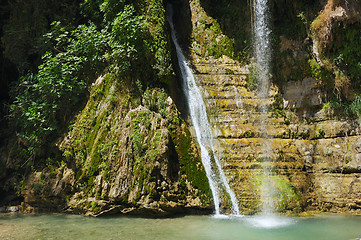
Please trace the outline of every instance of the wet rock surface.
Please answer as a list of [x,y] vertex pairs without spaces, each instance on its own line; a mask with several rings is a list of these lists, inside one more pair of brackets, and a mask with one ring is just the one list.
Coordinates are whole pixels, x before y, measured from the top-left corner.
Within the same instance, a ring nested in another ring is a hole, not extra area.
[[[269,113],[261,113],[260,108],[262,99],[257,98],[257,91],[247,89],[247,78],[249,71],[247,66],[242,66],[236,62],[224,56],[218,59],[210,58],[203,59],[195,54],[193,62],[195,68],[196,78],[202,90],[213,129],[213,133],[217,140],[218,153],[223,162],[224,168],[240,202],[242,212],[247,213],[254,213],[260,211],[262,203],[260,186],[263,178],[263,172],[266,165],[272,169],[272,177],[274,186],[278,189],[277,198],[279,199],[276,207],[278,211],[287,212],[320,211],[343,212],[361,214],[360,205],[361,189],[359,185],[361,174],[360,169],[361,155],[360,128],[358,122],[350,120],[335,120],[329,117],[322,109],[304,117],[303,112],[311,112],[322,103],[322,91],[312,79],[306,79],[302,82],[296,83],[291,83],[284,88],[284,108],[281,114],[277,114],[272,107],[276,95],[279,91],[276,87],[272,87],[269,98],[267,102]],[[304,101],[309,101],[308,106]],[[266,151],[267,145],[270,151]]]
[[[121,99],[112,104],[107,94],[100,98],[92,94],[87,105],[79,116],[73,128],[59,145],[65,158],[63,164],[58,168],[45,169],[30,175],[26,180],[21,195],[25,198],[23,203],[17,211],[27,212],[42,211],[58,211],[96,216],[115,214],[126,214],[154,216],[167,216],[188,213],[209,213],[212,209],[210,192],[207,179],[194,141],[184,121],[180,119],[179,113],[171,98],[157,88],[149,93],[153,98],[144,98],[143,105],[125,109]],[[110,94],[115,91],[114,82],[108,83]],[[105,81],[100,81],[94,88],[104,88]],[[158,102],[148,102],[146,101],[161,98]]]

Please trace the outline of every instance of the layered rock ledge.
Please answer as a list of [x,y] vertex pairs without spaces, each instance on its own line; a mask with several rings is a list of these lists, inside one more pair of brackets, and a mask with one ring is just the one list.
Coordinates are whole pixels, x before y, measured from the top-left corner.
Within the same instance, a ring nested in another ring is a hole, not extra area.
[[[217,146],[217,150],[229,180],[239,200],[241,209],[245,213],[254,213],[260,211],[262,203],[261,194],[261,186],[265,167],[272,168],[272,185],[276,188],[277,210],[281,212],[328,211],[361,214],[361,182],[361,149],[360,126],[357,121],[349,120],[337,120],[330,118],[325,110],[320,107],[323,103],[322,92],[314,79],[308,78],[301,82],[291,82],[283,88],[282,109],[275,110],[274,105],[280,91],[273,85],[269,99],[260,99],[257,95],[257,91],[248,89],[249,68],[225,56],[218,59],[210,58],[202,58],[194,54],[193,66],[197,81],[203,93]],[[262,100],[267,102],[269,112],[265,113],[261,112]]]

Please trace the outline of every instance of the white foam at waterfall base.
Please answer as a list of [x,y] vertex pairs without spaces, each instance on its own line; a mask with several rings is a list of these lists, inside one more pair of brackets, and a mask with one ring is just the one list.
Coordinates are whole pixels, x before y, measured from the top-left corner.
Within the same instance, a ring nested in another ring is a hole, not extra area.
[[274,229],[278,228],[287,227],[291,225],[296,224],[297,221],[293,218],[286,217],[282,216],[278,216],[273,214],[271,215],[264,215],[266,214],[254,216],[234,215],[228,215],[220,214],[212,217],[214,219],[221,220],[243,221],[245,224],[253,228],[266,229]]
[[279,228],[288,226],[296,223],[297,222],[293,219],[291,219],[286,217],[282,217],[274,215],[258,215],[260,216],[247,217],[246,220],[252,227],[259,228],[265,228],[269,229],[274,228]]
[[168,3],[167,8],[167,17],[171,30],[171,36],[176,49],[179,66],[181,72],[183,83],[183,89],[186,99],[192,123],[201,152],[201,157],[206,173],[212,193],[215,207],[215,214],[220,216],[220,203],[219,190],[221,186],[224,188],[232,203],[231,210],[234,215],[239,215],[238,201],[234,193],[230,188],[220,162],[215,153],[213,143],[213,138],[210,125],[208,119],[204,102],[200,91],[197,85],[192,72],[183,54],[177,39],[173,21],[173,10],[171,4]]

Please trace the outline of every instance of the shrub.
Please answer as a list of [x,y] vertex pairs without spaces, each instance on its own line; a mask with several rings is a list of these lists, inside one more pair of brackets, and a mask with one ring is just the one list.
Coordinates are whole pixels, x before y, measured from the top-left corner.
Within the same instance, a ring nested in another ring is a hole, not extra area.
[[356,116],[360,119],[361,119],[361,95],[357,95],[359,96],[356,96],[355,100],[351,102],[350,107],[349,105],[349,110],[352,114]]
[[[143,86],[146,87],[154,83],[153,81],[165,79],[172,74],[168,68],[171,64],[167,43],[168,39],[165,33],[165,16],[159,12],[160,6],[164,10],[161,1],[149,2],[153,16],[148,17],[149,11],[138,2],[134,2],[137,9],[131,4],[125,6],[125,1],[103,0],[90,0],[82,3],[80,7],[84,12],[83,18],[89,13],[93,19],[97,20],[104,14],[103,22],[97,25],[91,22],[74,27],[55,21],[51,24],[51,30],[41,38],[43,47],[49,51],[42,55],[42,62],[36,71],[27,73],[19,79],[12,92],[13,101],[10,107],[10,120],[19,137],[26,142],[26,148],[32,154],[38,152],[44,144],[51,144],[65,128],[69,120],[73,117],[81,102],[86,100],[87,90],[94,79],[106,72],[116,73],[122,84],[128,84],[132,87],[139,86],[133,90],[143,94]],[[98,9],[97,3],[103,14],[90,14],[90,9]],[[158,11],[160,15],[153,15]],[[162,50],[158,51],[160,45]]]

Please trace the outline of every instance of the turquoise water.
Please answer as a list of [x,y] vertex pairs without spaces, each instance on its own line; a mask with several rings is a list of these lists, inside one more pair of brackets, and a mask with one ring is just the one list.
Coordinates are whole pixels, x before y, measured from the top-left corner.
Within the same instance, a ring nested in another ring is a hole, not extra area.
[[176,218],[162,219],[133,218],[125,217],[95,218],[81,216],[54,214],[46,215],[12,215],[0,215],[0,239],[30,239],[128,239],[140,240],[157,239],[173,239],[222,240],[233,239],[256,240],[296,240],[300,239],[305,240],[347,240],[361,238],[361,217],[327,216],[308,218],[269,218],[253,217],[231,218],[215,218],[211,216],[189,216]]

